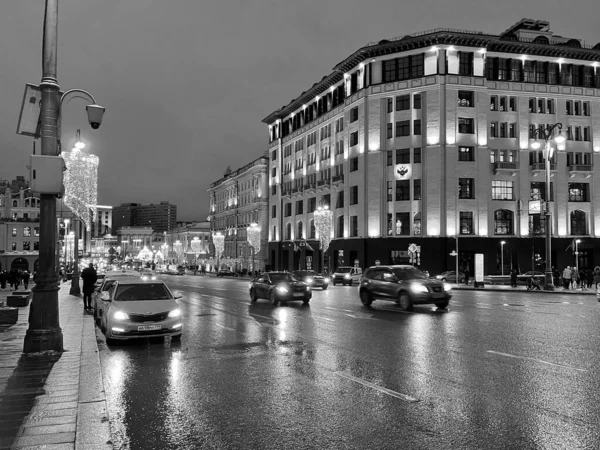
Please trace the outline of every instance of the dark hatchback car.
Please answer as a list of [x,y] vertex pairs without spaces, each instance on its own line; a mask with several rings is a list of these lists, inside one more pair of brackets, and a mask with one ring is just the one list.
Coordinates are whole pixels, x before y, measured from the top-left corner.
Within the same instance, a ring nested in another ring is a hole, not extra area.
[[238,274],[230,270],[222,269],[223,270],[219,270],[216,275],[218,277],[238,277]]
[[399,304],[401,310],[410,310],[414,304],[434,304],[439,308],[447,308],[451,295],[451,289],[449,284],[429,278],[420,270],[410,265],[393,265],[389,266],[372,266],[364,272],[359,285],[359,294],[362,304],[369,307],[375,299],[394,301]]
[[274,307],[281,302],[300,300],[305,304],[308,304],[312,296],[312,292],[310,286],[306,283],[296,278],[287,272],[270,272],[262,274],[250,282],[250,293],[251,301],[254,302],[259,298],[267,298]]
[[305,270],[303,271],[299,270],[292,273],[294,277],[308,284],[312,288],[320,287],[324,290],[327,289],[330,281],[329,277],[324,276],[314,271],[310,270]]

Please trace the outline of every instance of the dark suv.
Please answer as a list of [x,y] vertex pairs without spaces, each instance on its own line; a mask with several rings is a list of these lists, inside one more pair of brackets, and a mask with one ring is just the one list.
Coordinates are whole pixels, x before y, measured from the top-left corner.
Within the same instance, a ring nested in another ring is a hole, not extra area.
[[359,284],[359,293],[362,304],[369,307],[375,299],[391,300],[398,303],[402,310],[410,310],[414,304],[434,304],[439,308],[447,308],[451,295],[450,285],[440,281],[428,278],[421,270],[409,265],[393,265],[389,266],[374,266],[365,270]]

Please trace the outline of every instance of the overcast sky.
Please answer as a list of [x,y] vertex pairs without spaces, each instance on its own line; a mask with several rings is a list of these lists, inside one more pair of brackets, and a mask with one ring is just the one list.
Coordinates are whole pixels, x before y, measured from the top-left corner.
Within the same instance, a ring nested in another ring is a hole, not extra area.
[[[99,130],[88,127],[84,100],[73,99],[63,110],[63,145],[68,147],[74,140],[78,127],[90,150],[99,157],[99,204],[114,205],[124,202],[157,203],[166,199],[178,206],[178,220],[205,220],[208,213],[207,187],[221,177],[228,164],[234,170],[260,156],[267,150],[267,130],[261,120],[331,72],[332,67],[365,43],[439,27],[479,30],[497,35],[522,18],[549,20],[553,32],[566,37],[581,38],[593,45],[600,42],[599,0],[495,0],[188,0],[59,0],[58,78],[62,91],[78,87],[90,91],[107,112]],[[25,82],[41,82],[41,52],[44,0],[0,0],[0,180],[25,174],[33,139],[15,134]]]

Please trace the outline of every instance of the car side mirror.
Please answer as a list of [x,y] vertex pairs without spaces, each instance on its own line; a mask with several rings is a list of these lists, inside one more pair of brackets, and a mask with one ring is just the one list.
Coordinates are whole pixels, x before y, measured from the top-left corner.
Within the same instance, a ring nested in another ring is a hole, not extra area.
[[173,295],[174,299],[178,299],[182,298],[182,294],[180,293],[176,293]]
[[110,294],[106,291],[101,293],[101,300],[106,301],[110,301]]

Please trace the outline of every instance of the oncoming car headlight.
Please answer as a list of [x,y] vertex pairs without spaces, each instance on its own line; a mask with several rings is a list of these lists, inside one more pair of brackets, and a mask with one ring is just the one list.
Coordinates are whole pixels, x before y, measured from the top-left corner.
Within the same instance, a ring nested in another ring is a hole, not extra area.
[[151,279],[151,280],[155,280],[158,278],[156,276],[152,276]]
[[312,277],[308,277],[306,280],[306,283],[312,284],[313,282],[314,281]]
[[276,289],[279,293],[287,293],[288,291],[287,287],[283,286],[277,286]]
[[128,320],[129,318],[129,316],[125,313],[122,311],[116,311],[115,313],[114,311],[113,318],[116,320]]
[[350,274],[346,274],[344,277],[344,278],[349,279],[351,278],[351,275]]
[[326,277],[325,279],[324,277],[324,282],[327,283],[331,282],[330,281],[330,278]]
[[411,290],[415,293],[424,293],[428,292],[428,289],[423,284],[419,283],[412,283],[411,286]]
[[143,280],[148,280],[148,276],[144,275],[140,278]]
[[178,309],[171,310],[168,315],[168,317],[173,318],[181,316],[181,309],[177,308]]
[[450,285],[446,283],[444,283],[444,291],[450,291],[452,289],[451,285]]

